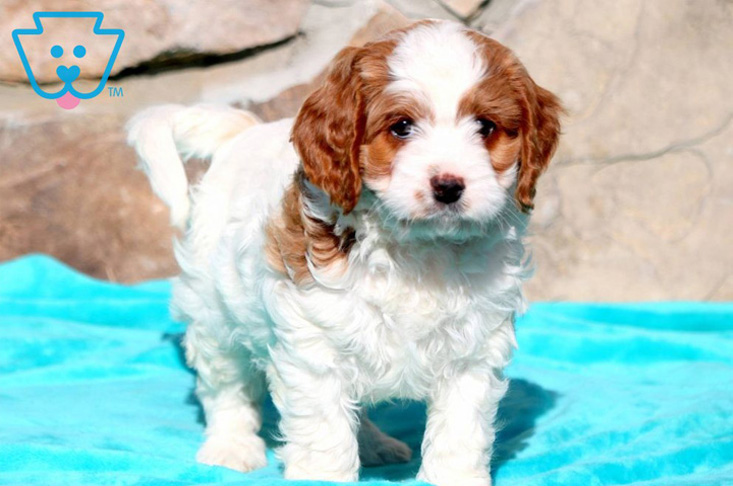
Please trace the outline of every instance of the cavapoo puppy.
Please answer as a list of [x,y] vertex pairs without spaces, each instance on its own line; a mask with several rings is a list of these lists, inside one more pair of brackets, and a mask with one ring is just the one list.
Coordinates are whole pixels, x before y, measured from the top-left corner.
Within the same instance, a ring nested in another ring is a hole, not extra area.
[[[411,452],[405,444],[381,432],[361,411],[364,405],[393,398],[426,400],[428,417],[418,478],[441,486],[490,485],[489,467],[497,406],[508,385],[501,374],[515,345],[514,315],[524,307],[521,283],[526,274],[522,239],[533,202],[536,181],[549,162],[558,142],[560,104],[554,95],[534,83],[514,54],[496,41],[453,22],[423,21],[359,48],[347,47],[336,56],[322,84],[306,99],[296,118],[262,124],[248,113],[228,108],[164,106],[147,110],[130,122],[130,139],[157,194],[171,207],[172,222],[186,231],[175,252],[182,271],[174,286],[173,309],[188,325],[184,343],[188,361],[198,374],[196,391],[206,415],[206,437],[197,457],[202,462],[247,471],[266,465],[265,444],[259,436],[261,399],[268,388],[280,415],[285,478],[356,481],[360,466],[409,460]],[[181,157],[211,157],[211,165],[201,182],[189,189]]]

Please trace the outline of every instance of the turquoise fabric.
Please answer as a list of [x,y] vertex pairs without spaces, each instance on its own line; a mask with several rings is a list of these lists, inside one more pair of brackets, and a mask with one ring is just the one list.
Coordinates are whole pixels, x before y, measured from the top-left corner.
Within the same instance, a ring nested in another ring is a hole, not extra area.
[[[0,265],[0,484],[37,485],[151,484],[160,485],[224,484],[233,485],[284,485],[273,453],[268,467],[247,475],[197,464],[194,459],[203,427],[199,409],[191,394],[194,378],[182,362],[179,341],[183,328],[168,317],[169,283],[160,281],[134,286],[121,286],[89,279],[45,256],[31,256]],[[513,381],[500,409],[500,431],[493,465],[496,485],[594,485],[631,484],[648,486],[733,485],[733,304],[682,303],[602,305],[556,303],[534,305],[517,326],[520,347],[507,373]],[[418,450],[425,411],[419,404],[382,405],[371,413],[377,423]],[[400,480],[411,485],[420,460],[418,456],[408,465],[363,469],[363,481],[374,486]],[[274,436],[276,414],[268,404],[265,435]]]

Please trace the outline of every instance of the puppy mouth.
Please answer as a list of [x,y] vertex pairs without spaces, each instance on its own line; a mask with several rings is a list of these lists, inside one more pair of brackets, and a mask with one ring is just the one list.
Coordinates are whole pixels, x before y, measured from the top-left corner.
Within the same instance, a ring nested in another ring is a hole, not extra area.
[[445,217],[460,218],[464,216],[466,205],[462,200],[460,201],[448,204],[440,203],[436,203],[433,208],[432,213],[435,216],[445,218]]
[[436,225],[447,225],[459,223],[465,220],[471,220],[466,213],[467,209],[467,204],[462,201],[447,204],[435,201],[431,202],[414,210],[407,216],[398,216],[397,218],[402,224],[407,225],[418,223],[425,225],[435,224]]
[[60,97],[56,99],[57,104],[63,109],[70,110],[76,107],[80,103],[80,99],[69,92],[67,92]]
[[426,228],[433,227],[440,232],[447,229],[453,229],[466,223],[475,222],[466,213],[466,205],[461,202],[447,204],[435,203],[424,209],[418,214],[414,214],[409,218],[407,218],[403,221],[405,225],[420,225]]
[[458,222],[467,219],[466,214],[466,204],[462,201],[458,201],[458,202],[447,204],[435,202],[425,209],[423,216],[415,219],[421,219],[428,223],[433,222],[440,224],[448,224],[452,222]]

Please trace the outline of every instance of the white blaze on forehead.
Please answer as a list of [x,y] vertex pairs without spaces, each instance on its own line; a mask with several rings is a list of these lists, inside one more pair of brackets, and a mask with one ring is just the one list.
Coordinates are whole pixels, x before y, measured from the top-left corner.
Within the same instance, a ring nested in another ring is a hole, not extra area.
[[454,120],[459,103],[463,95],[481,79],[486,70],[482,57],[478,55],[478,47],[468,36],[464,28],[459,24],[448,22],[438,22],[419,26],[407,32],[393,51],[387,61],[392,81],[387,88],[388,92],[405,92],[425,99],[434,111],[437,121]]

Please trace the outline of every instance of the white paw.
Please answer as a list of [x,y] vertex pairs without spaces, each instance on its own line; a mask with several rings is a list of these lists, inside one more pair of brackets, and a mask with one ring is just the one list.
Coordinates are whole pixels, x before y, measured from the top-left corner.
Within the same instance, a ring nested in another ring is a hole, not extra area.
[[197,461],[204,464],[220,466],[243,472],[248,472],[267,465],[265,442],[258,436],[254,435],[236,436],[219,434],[209,436],[199,450],[196,457]]
[[382,433],[377,439],[366,442],[360,444],[359,453],[361,464],[366,467],[408,462],[412,456],[412,451],[405,443]]
[[418,474],[416,479],[438,486],[491,486],[492,482],[486,471],[477,471],[473,474],[467,471],[457,472],[447,470],[435,471],[435,470],[428,472],[423,467]]
[[350,471],[344,471],[332,470],[329,468],[311,464],[286,464],[284,472],[284,479],[291,480],[302,480],[338,482],[354,482],[358,481],[358,474]]

